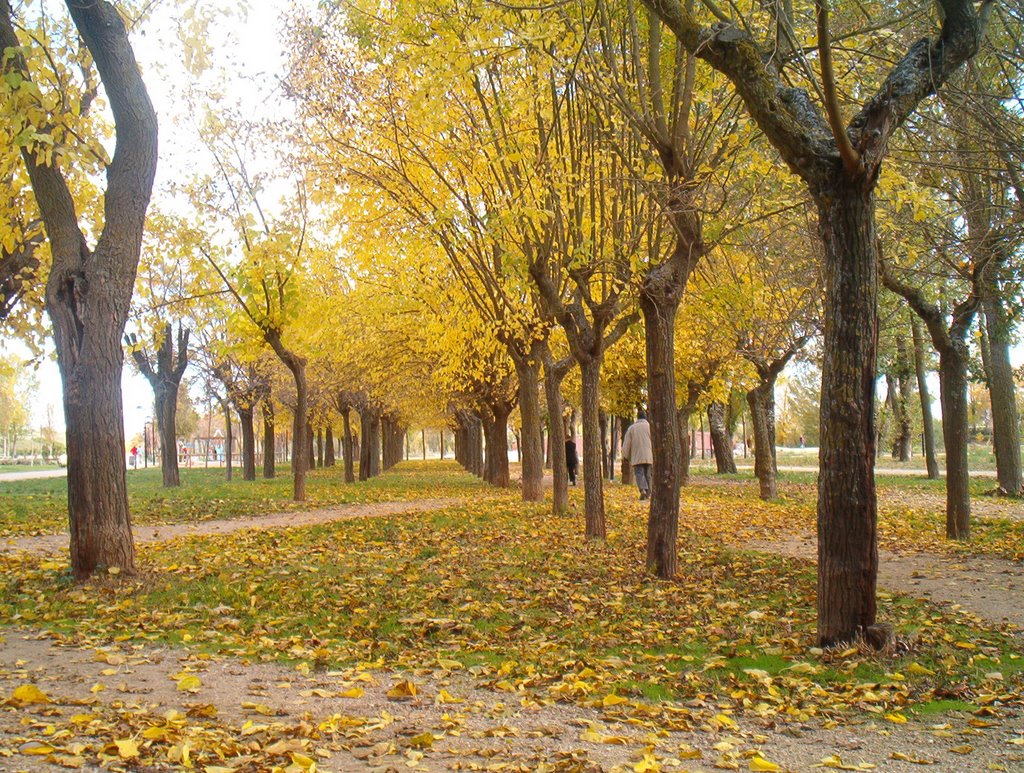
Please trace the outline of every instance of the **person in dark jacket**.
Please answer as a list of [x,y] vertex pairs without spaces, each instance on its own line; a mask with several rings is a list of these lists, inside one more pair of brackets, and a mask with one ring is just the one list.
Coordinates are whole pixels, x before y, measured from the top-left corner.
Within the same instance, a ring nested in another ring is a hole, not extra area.
[[579,464],[579,460],[577,452],[577,447],[575,442],[572,438],[568,438],[565,443],[566,464],[569,482],[575,487]]

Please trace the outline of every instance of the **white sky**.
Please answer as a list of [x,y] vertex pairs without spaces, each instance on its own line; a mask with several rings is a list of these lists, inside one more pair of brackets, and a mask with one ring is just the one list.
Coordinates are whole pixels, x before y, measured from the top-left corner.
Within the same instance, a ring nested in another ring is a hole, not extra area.
[[[218,16],[208,30],[208,41],[214,51],[212,79],[225,78],[219,84],[229,100],[254,117],[271,117],[283,103],[277,94],[277,81],[284,68],[284,53],[279,39],[281,14],[303,4],[287,0],[259,0],[250,4],[244,16],[237,11],[238,4],[224,2],[235,9],[230,13]],[[190,83],[182,65],[183,55],[172,26],[171,15],[178,6],[174,3],[164,3],[155,17],[147,22],[131,39],[160,122],[160,153],[153,199],[159,205],[162,196],[166,201],[168,184],[180,181],[195,169],[195,159],[204,157],[182,94]],[[126,439],[141,433],[143,425],[153,415],[153,394],[148,382],[126,361],[122,382]],[[42,363],[36,373],[39,387],[32,406],[34,428],[45,426],[48,407],[52,407],[55,426],[62,431],[64,426],[60,376],[55,360],[49,359]],[[24,348],[14,344],[6,349],[19,356],[26,356]]]

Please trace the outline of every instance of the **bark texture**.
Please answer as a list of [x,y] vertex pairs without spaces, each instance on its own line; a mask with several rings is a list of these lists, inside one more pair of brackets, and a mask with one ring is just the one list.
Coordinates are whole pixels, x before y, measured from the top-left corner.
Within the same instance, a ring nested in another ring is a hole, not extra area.
[[[84,579],[99,567],[116,566],[132,572],[136,563],[126,491],[122,399],[120,380],[123,357],[121,345],[140,254],[142,235],[157,162],[157,119],[143,82],[122,20],[113,4],[98,0],[88,3],[67,3],[68,11],[99,73],[114,118],[116,145],[107,173],[103,202],[103,224],[94,248],[90,250],[79,224],[75,202],[58,165],[49,165],[28,145],[20,150],[44,224],[52,260],[45,293],[62,380],[68,461],[68,500],[71,570],[76,579]],[[3,0],[0,4],[0,49],[18,49],[10,2]],[[16,54],[4,60],[4,71],[17,70],[28,83],[33,79],[22,56]]]
[[928,479],[938,479],[940,474],[936,452],[934,422],[932,412],[930,389],[927,382],[927,370],[925,364],[925,358],[924,339],[919,318],[915,315],[911,321],[911,327],[914,350],[914,363],[922,414],[922,428],[924,451]]
[[726,405],[719,401],[712,401],[709,405],[707,410],[709,427],[716,464],[716,470],[718,474],[736,474],[737,470],[732,448],[732,437],[727,427],[726,418]]

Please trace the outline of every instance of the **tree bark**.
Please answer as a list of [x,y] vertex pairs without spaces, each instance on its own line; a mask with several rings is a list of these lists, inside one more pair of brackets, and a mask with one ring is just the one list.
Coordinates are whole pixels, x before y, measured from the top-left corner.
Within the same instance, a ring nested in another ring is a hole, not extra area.
[[265,398],[262,403],[262,410],[264,434],[263,444],[264,448],[263,471],[263,479],[272,479],[276,477],[276,451],[275,418],[274,408],[270,398]]
[[222,407],[224,412],[225,426],[225,443],[224,447],[225,465],[225,476],[227,481],[231,481],[233,476],[233,466],[232,462],[233,450],[233,429],[231,415],[230,401],[225,399],[222,403]]
[[924,451],[928,479],[937,480],[940,474],[936,453],[935,434],[930,392],[927,380],[927,373],[925,365],[925,356],[923,335],[919,318],[915,314],[911,321],[912,334],[914,349],[914,361],[922,414],[922,427],[924,442]]
[[645,279],[640,296],[640,304],[646,331],[646,355],[648,394],[648,408],[653,456],[650,509],[648,519],[646,564],[648,571],[663,579],[671,579],[677,571],[677,549],[682,445],[679,438],[675,400],[674,337],[676,316],[685,283],[672,273],[673,263],[665,263],[652,270]]
[[252,481],[256,480],[255,456],[254,409],[250,407],[235,407],[238,413],[242,439],[242,466],[243,480]]
[[[620,478],[623,485],[629,485],[633,484],[633,472],[632,467],[627,459],[622,458],[620,466]],[[621,444],[632,421],[625,417],[620,417],[619,426],[619,444],[621,449]]]
[[970,535],[970,512],[968,446],[968,408],[967,403],[968,381],[967,365],[968,355],[966,343],[961,340],[952,342],[953,346],[940,351],[939,376],[946,464],[947,514],[946,532],[949,539],[968,540]]
[[582,385],[583,475],[585,505],[585,535],[587,539],[606,539],[607,532],[603,493],[603,466],[599,400],[599,387],[601,364],[601,357],[579,359]]
[[[157,121],[121,18],[112,4],[99,0],[89,3],[68,3],[68,11],[98,70],[114,118],[116,142],[103,197],[103,225],[94,249],[90,251],[79,225],[75,202],[57,164],[48,165],[27,145],[20,150],[50,243],[51,265],[45,293],[62,381],[68,462],[68,504],[71,570],[76,580],[85,579],[98,568],[117,566],[131,573],[136,566],[126,487],[122,394],[120,384],[123,355],[121,344],[139,259],[143,229],[157,162]],[[9,1],[0,2],[0,49],[13,50],[3,64],[4,74],[16,70],[28,83],[33,79],[19,48]]]
[[[687,487],[690,483],[691,457],[687,442],[681,442],[681,452],[679,460],[679,467],[680,487]],[[693,407],[689,402],[680,407],[677,411],[676,418],[679,434],[681,441],[688,436],[690,422],[693,412]]]
[[354,466],[354,460],[353,456],[354,452],[350,418],[350,408],[346,406],[340,410],[343,421],[343,433],[342,446],[344,470],[344,479],[346,483],[351,483],[355,481]]
[[716,464],[716,470],[718,474],[737,474],[737,469],[732,450],[732,440],[726,424],[726,405],[719,401],[712,401],[708,407],[708,422]]
[[322,469],[324,467],[325,459],[324,438],[322,426],[318,426],[316,433],[316,443],[317,467]]
[[510,482],[508,459],[507,432],[508,418],[511,412],[511,407],[503,403],[496,405],[491,405],[483,415],[483,425],[485,449],[484,460],[484,479],[492,485],[502,488],[509,488]]
[[325,429],[325,449],[324,466],[329,467],[335,466],[335,442],[332,424],[328,423]]
[[[825,247],[825,278],[826,284],[818,496],[818,636],[823,647],[851,641],[876,624],[877,544],[877,508],[874,475],[875,446],[874,395],[877,331],[878,256],[872,188],[861,181],[851,180],[840,172],[830,188],[818,192],[819,227]],[[761,456],[761,439],[755,441],[756,456]]]
[[778,497],[776,467],[774,460],[774,389],[775,383],[774,379],[767,383],[763,381],[756,387],[748,391],[747,397],[754,439],[754,460],[755,474],[759,483],[759,495],[762,500],[771,501]]
[[540,381],[539,374],[542,362],[539,342],[532,349],[529,357],[518,357],[514,359],[519,384],[518,389],[518,396],[522,428],[519,446],[521,450],[522,488],[522,500],[529,502],[544,501],[544,450],[542,438],[542,423],[539,399],[540,389]]
[[988,371],[987,376],[992,412],[993,442],[996,459],[997,482],[1001,491],[1013,496],[1021,495],[1023,487],[1020,442],[1019,417],[1016,402],[1016,388],[1010,356],[1012,325],[1008,319],[993,283],[990,279],[986,284],[986,290],[983,301],[984,321],[989,343]]
[[552,469],[553,481],[552,514],[557,517],[565,514],[568,510],[568,488],[567,465],[565,454],[565,433],[562,419],[563,409],[561,386],[569,367],[569,359],[563,360],[559,363],[555,362],[549,349],[545,347],[543,354],[544,376],[544,386],[548,418],[548,443]]

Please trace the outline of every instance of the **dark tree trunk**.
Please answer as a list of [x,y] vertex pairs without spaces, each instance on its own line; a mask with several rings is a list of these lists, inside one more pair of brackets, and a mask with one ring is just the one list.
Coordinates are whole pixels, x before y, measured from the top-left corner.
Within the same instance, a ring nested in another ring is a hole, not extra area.
[[[622,484],[627,485],[633,484],[633,472],[632,467],[627,459],[622,458],[620,466],[620,477]],[[631,424],[631,420],[625,417],[620,417],[619,424],[619,443],[621,449],[621,443],[625,436],[626,432]]]
[[925,366],[925,355],[923,335],[919,318],[915,315],[912,320],[912,333],[914,348],[914,361],[922,414],[922,423],[927,473],[929,479],[938,479],[940,475],[936,452],[934,423],[932,413],[930,390],[927,381],[927,374]]
[[968,412],[967,399],[968,385],[967,362],[968,354],[966,344],[963,340],[953,342],[953,346],[940,352],[939,375],[943,433],[946,458],[947,517],[946,532],[950,539],[967,540],[970,535],[970,507],[968,453]]
[[343,432],[342,447],[344,470],[344,479],[346,483],[351,483],[355,481],[354,464],[354,451],[350,417],[350,410],[347,406],[340,410],[343,421]]
[[726,424],[726,405],[719,401],[712,401],[708,407],[708,422],[716,464],[717,474],[736,474],[737,470],[732,451],[732,439]]
[[307,445],[307,450],[308,458],[310,461],[310,469],[315,469],[317,465],[317,460],[314,442],[315,434],[313,428],[312,421],[307,419],[305,430],[305,434]]
[[565,445],[565,434],[562,420],[563,404],[561,393],[561,383],[568,369],[568,360],[556,364],[549,350],[545,347],[543,354],[544,374],[544,385],[549,427],[548,438],[549,457],[552,465],[553,485],[552,512],[554,516],[560,516],[568,512],[568,488],[567,465],[564,451]]
[[360,434],[361,438],[359,480],[367,480],[380,474],[381,464],[381,434],[380,430],[381,422],[380,415],[368,408],[360,412],[361,425]]
[[485,412],[483,416],[483,425],[485,449],[484,462],[484,479],[492,485],[502,488],[509,488],[510,482],[508,460],[507,433],[508,416],[511,412],[511,407],[503,404],[496,406],[490,406],[490,410]]
[[766,382],[762,381],[759,385],[747,393],[748,405],[750,410],[754,441],[755,475],[759,482],[759,492],[761,499],[768,501],[776,499],[778,495],[777,486],[777,477],[774,450],[774,395],[775,379]]
[[242,466],[243,480],[252,481],[256,480],[254,417],[254,411],[251,406],[235,408],[238,413],[242,439]]
[[164,487],[176,487],[180,485],[176,432],[177,396],[181,380],[188,363],[188,349],[189,331],[179,325],[177,352],[176,356],[172,326],[168,323],[161,328],[157,343],[155,369],[144,349],[136,345],[132,345],[132,357],[142,374],[150,384],[154,392],[158,431],[160,436],[162,478]]
[[177,384],[173,390],[161,387],[155,390],[157,420],[161,449],[161,466],[163,487],[176,487],[180,485],[180,477],[178,463],[176,431],[177,391]]
[[325,455],[324,442],[323,427],[318,425],[316,433],[317,467],[323,469],[325,462]]
[[518,395],[522,429],[519,445],[521,451],[522,473],[522,500],[530,502],[544,501],[544,450],[542,438],[542,422],[539,398],[540,388],[539,372],[542,363],[538,343],[528,358],[516,357],[516,370],[519,382]]
[[[689,485],[690,481],[691,458],[687,442],[681,442],[681,452],[679,460],[679,468],[680,486],[685,487]],[[678,429],[681,439],[687,436],[689,426],[693,411],[693,406],[689,403],[682,406],[677,410],[676,419],[678,425]]]
[[896,339],[897,355],[897,369],[896,373],[897,387],[895,397],[899,405],[899,416],[896,425],[898,433],[894,447],[895,456],[899,461],[908,462],[912,458],[913,438],[913,432],[909,406],[912,398],[912,370],[907,351],[905,336],[900,334]]
[[[821,235],[825,246],[825,300],[818,495],[818,636],[823,647],[846,642],[865,634],[876,623],[877,541],[877,508],[873,466],[875,456],[874,393],[877,340],[877,237],[874,224],[874,196],[866,182],[851,181],[840,171],[830,190],[816,191]],[[755,439],[756,457],[762,457],[762,439]]]
[[610,422],[609,455],[607,466],[607,476],[610,482],[615,480],[615,473],[616,461],[619,449],[619,427],[620,421],[619,417],[613,415]]
[[1010,355],[1012,327],[995,289],[990,287],[985,295],[983,303],[985,329],[988,335],[989,349],[987,376],[992,411],[993,443],[996,459],[997,479],[999,487],[1005,493],[1016,496],[1022,494],[1022,473],[1020,443],[1019,418],[1016,403],[1016,389]]
[[262,409],[264,434],[263,447],[264,445],[263,475],[264,479],[273,479],[276,475],[276,448],[275,425],[275,417],[273,405],[269,399],[263,400]]
[[332,424],[328,423],[325,429],[325,448],[324,467],[335,467],[335,442]]
[[609,466],[609,446],[608,442],[609,434],[609,424],[608,417],[604,411],[599,411],[599,421],[601,445],[602,477],[607,478]]
[[674,339],[676,315],[685,283],[671,274],[672,264],[666,263],[652,270],[646,278],[640,296],[640,304],[645,323],[649,421],[651,426],[653,460],[650,507],[648,520],[646,566],[649,571],[662,579],[671,579],[677,571],[677,549],[682,446],[679,436],[675,400]]
[[606,539],[607,533],[603,494],[603,467],[599,401],[599,385],[601,365],[601,358],[584,358],[579,361],[582,385],[583,476],[585,503],[585,535],[587,539]]

